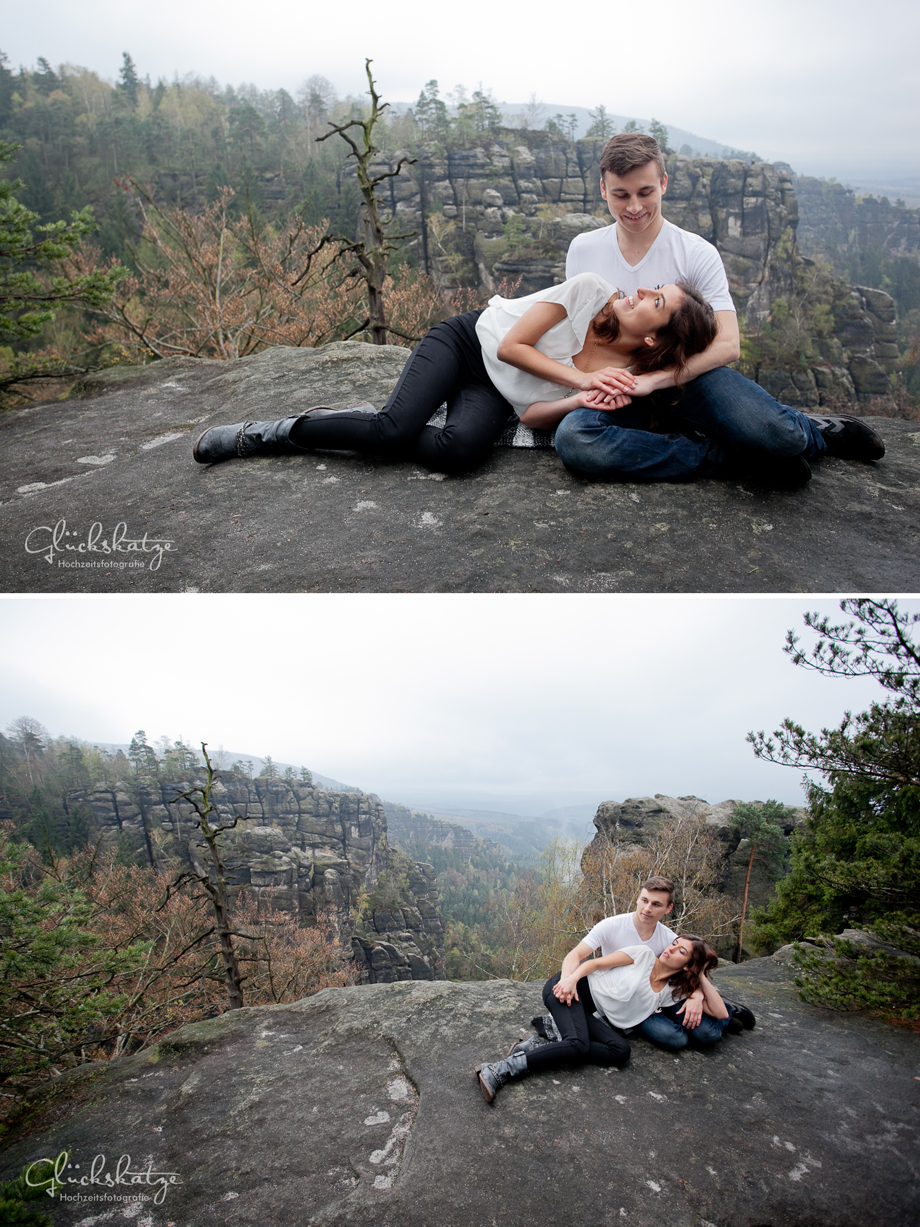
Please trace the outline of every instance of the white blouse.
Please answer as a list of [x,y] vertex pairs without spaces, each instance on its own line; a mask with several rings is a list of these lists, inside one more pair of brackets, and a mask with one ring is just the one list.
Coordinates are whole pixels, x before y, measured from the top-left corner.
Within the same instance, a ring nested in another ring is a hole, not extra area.
[[499,360],[497,353],[500,342],[530,307],[543,302],[558,303],[565,308],[566,316],[541,336],[534,347],[547,356],[574,369],[573,357],[583,349],[590,323],[616,292],[615,288],[595,273],[581,273],[560,284],[519,299],[510,299],[494,296],[476,324],[485,368],[494,385],[510,403],[519,417],[535,402],[556,400],[570,393],[576,385],[560,385],[539,378]]
[[609,968],[589,973],[588,978],[591,994],[595,1005],[614,1026],[624,1028],[636,1026],[660,1008],[674,1004],[674,995],[669,983],[659,992],[653,992],[649,979],[657,956],[647,945],[623,947],[623,951],[635,961],[630,965]]

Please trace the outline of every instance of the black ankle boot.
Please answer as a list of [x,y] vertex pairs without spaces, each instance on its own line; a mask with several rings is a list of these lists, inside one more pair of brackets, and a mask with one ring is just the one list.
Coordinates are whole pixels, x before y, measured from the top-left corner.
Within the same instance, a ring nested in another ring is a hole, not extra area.
[[298,453],[305,450],[290,440],[291,429],[305,414],[272,421],[251,421],[210,428],[200,435],[193,449],[194,460],[202,464],[209,464],[233,458],[245,458],[253,455]]
[[493,1063],[487,1063],[476,1067],[482,1093],[488,1102],[492,1102],[497,1091],[509,1080],[514,1077],[527,1073],[527,1058],[525,1054],[516,1054],[504,1060]]

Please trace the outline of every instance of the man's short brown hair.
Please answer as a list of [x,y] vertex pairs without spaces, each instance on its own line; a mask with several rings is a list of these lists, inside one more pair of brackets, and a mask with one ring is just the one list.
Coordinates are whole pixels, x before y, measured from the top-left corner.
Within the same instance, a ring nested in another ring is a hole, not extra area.
[[660,180],[667,173],[663,154],[658,142],[654,137],[641,133],[620,133],[611,138],[604,147],[600,161],[600,172],[602,177],[608,171],[619,177],[623,177],[632,171],[654,161],[658,167]]
[[669,903],[673,902],[673,897],[676,889],[673,881],[663,876],[652,876],[643,883],[640,888],[640,892],[643,890],[652,892],[667,893],[669,898]]

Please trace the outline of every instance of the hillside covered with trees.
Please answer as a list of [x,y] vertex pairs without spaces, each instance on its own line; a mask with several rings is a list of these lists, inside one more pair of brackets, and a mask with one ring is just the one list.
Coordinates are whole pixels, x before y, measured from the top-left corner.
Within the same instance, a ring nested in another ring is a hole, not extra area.
[[[373,258],[380,291],[371,289],[352,243],[362,235],[367,205],[353,155],[335,130],[369,121],[367,97],[338,99],[328,80],[315,73],[295,92],[234,88],[200,78],[152,83],[127,52],[114,81],[73,65],[13,69],[0,59],[0,141],[14,148],[20,231],[30,217],[33,235],[90,207],[99,223],[96,234],[40,266],[80,290],[48,303],[56,318],[42,318],[34,329],[0,328],[0,382],[14,398],[31,397],[49,372],[71,377],[94,366],[185,354],[222,358],[244,356],[271,345],[315,345],[368,333],[368,292],[385,296],[388,331],[377,339],[409,345],[438,318],[483,303],[494,289],[520,294],[558,277],[573,215],[604,212],[571,175],[594,178],[589,165],[616,124],[601,105],[586,136],[576,143],[565,116],[519,115],[520,130],[504,128],[502,112],[488,90],[456,88],[446,99],[432,79],[413,106],[397,114],[381,105],[365,145],[380,207],[385,259]],[[893,294],[898,312],[898,339],[884,361],[901,360],[908,415],[916,390],[917,261],[909,254],[892,254],[884,227],[851,252],[832,236],[816,267],[778,265],[778,281],[790,281],[763,327],[748,325],[745,370],[802,372],[836,354],[831,320],[848,296],[825,267]],[[521,155],[514,205],[482,185]],[[536,196],[525,181],[535,155],[548,176]],[[20,238],[20,260],[35,267],[36,248]],[[478,194],[475,224],[466,202],[471,183]],[[487,166],[479,154],[484,146],[501,150]],[[652,131],[667,146],[667,130],[653,120]],[[453,185],[444,197],[444,166]],[[795,377],[782,392],[796,396]]]

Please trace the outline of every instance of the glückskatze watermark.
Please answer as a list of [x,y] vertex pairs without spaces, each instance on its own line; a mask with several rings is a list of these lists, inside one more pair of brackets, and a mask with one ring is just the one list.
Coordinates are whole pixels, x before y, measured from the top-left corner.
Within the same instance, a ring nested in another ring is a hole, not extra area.
[[[157,1205],[162,1205],[169,1187],[179,1183],[179,1172],[155,1170],[152,1157],[142,1165],[132,1167],[130,1155],[122,1154],[112,1169],[108,1168],[105,1154],[96,1154],[87,1168],[71,1161],[69,1152],[63,1151],[55,1157],[37,1160],[25,1169],[24,1176],[26,1185],[32,1188],[41,1188],[51,1197],[59,1195],[61,1199],[71,1202],[128,1201],[151,1201]],[[81,1193],[75,1190],[119,1189],[128,1187],[134,1191],[127,1193],[119,1193],[90,1191]],[[144,1190],[155,1190],[152,1195]]]
[[106,536],[101,522],[95,521],[86,532],[68,529],[66,520],[62,518],[53,526],[39,526],[31,530],[25,540],[25,549],[28,554],[38,555],[49,564],[67,568],[134,569],[158,570],[164,554],[175,550],[175,544],[171,539],[150,537],[146,531],[141,537],[130,537],[126,522],[120,520]]

